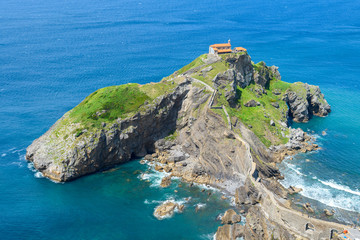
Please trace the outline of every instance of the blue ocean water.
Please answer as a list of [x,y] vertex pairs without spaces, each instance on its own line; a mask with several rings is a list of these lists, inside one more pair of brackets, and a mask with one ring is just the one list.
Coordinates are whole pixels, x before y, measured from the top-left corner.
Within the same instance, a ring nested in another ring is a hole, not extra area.
[[[10,0],[0,1],[0,239],[67,239],[71,238],[86,239],[165,239],[171,236],[178,239],[195,239],[206,238],[216,231],[219,222],[210,220],[227,207],[219,205],[216,199],[208,203],[208,210],[196,215],[192,210],[160,222],[154,219],[151,210],[157,205],[144,203],[173,197],[181,199],[200,191],[186,187],[176,195],[159,190],[133,173],[136,169],[147,170],[136,162],[121,166],[116,172],[92,175],[70,183],[56,184],[42,178],[36,178],[24,159],[25,149],[33,140],[41,135],[61,116],[98,88],[131,82],[145,83],[160,80],[207,51],[209,44],[231,40],[233,45],[246,47],[254,62],[263,60],[269,65],[279,65],[283,80],[291,82],[301,81],[320,86],[333,110],[328,118],[314,118],[310,123],[298,125],[319,135],[318,141],[324,150],[295,158],[292,162],[285,161],[282,167],[285,177],[284,185],[300,185],[305,188],[304,195],[330,205],[360,212],[360,162],[359,145],[360,123],[357,115],[360,109],[360,43],[360,5],[355,1],[236,1],[218,1],[196,2],[187,0],[181,1],[130,1],[36,0]],[[328,134],[322,137],[321,132],[326,129]],[[203,196],[199,195],[199,201],[205,201]]]

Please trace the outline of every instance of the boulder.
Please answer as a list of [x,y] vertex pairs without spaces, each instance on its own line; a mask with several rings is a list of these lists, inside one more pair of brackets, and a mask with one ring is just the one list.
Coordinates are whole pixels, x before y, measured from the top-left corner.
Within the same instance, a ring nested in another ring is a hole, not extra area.
[[[239,73],[237,73],[234,69],[230,69],[226,71],[221,73],[218,73],[213,80],[214,84],[213,84],[216,89],[224,89],[225,87],[224,94],[224,95],[226,99],[229,103],[231,107],[235,107],[236,106],[238,97],[236,89],[237,89],[237,85],[238,81],[240,81],[241,77]],[[217,93],[220,94],[220,92]]]
[[270,124],[271,126],[275,126],[275,122],[272,120],[270,120]]
[[213,69],[213,67],[211,66],[207,67],[204,68],[200,71],[203,75],[205,77],[207,73]]
[[155,168],[153,168],[157,171],[163,171],[163,167],[159,165],[155,165]]
[[185,207],[183,204],[179,205],[178,208],[179,212],[183,212],[183,211]]
[[298,188],[293,186],[289,186],[288,190],[289,192],[289,194],[293,194],[301,192],[303,189],[302,188]]
[[162,179],[160,185],[160,186],[164,188],[170,186],[171,182],[171,176],[167,176],[163,178]]
[[260,106],[260,103],[252,99],[252,100],[249,101],[244,104],[245,107],[253,107]]
[[307,212],[311,213],[314,213],[315,212],[312,208],[310,204],[311,203],[305,203],[304,205],[303,203],[303,207]]
[[220,223],[225,224],[230,224],[239,223],[241,220],[241,216],[236,213],[233,209],[228,209],[230,210],[227,210],[222,218],[222,222]]
[[328,209],[324,209],[324,212],[326,216],[333,216],[335,211],[334,210],[330,211]]
[[165,201],[165,202],[158,206],[154,211],[154,216],[159,220],[161,220],[167,217],[169,217],[173,215],[174,211],[178,205],[177,203],[170,201]]
[[240,238],[238,237],[243,237],[244,230],[244,226],[237,224],[229,225],[231,224],[228,224],[218,227],[218,230],[217,230],[215,239],[218,240],[234,240]]
[[275,95],[281,95],[281,91],[279,89],[275,89],[272,93]]
[[153,159],[153,156],[150,154],[146,154],[148,155],[145,155],[144,159],[150,161],[154,160]]
[[312,115],[321,116],[321,117],[326,116],[331,112],[331,108],[325,99],[318,86],[309,85],[304,83],[298,83],[293,83],[291,90],[287,90],[284,96],[283,100],[286,101],[289,107],[290,116],[292,117],[295,122],[308,122]]
[[273,107],[278,108],[279,108],[279,103],[277,102],[272,102],[270,103]]
[[172,149],[168,152],[170,153],[169,159],[168,157],[167,162],[172,163],[174,163],[182,161],[186,159],[187,157],[187,155],[182,151],[178,149]]
[[254,75],[254,82],[264,87],[268,87],[269,85],[269,83],[272,78],[272,73],[263,61],[257,64],[256,72],[255,70]]
[[226,60],[229,65],[229,67],[235,70],[237,78],[236,80],[238,85],[242,88],[244,88],[250,84],[253,81],[254,77],[253,71],[253,67],[250,56],[248,54],[244,54],[242,55],[237,55],[229,56]]

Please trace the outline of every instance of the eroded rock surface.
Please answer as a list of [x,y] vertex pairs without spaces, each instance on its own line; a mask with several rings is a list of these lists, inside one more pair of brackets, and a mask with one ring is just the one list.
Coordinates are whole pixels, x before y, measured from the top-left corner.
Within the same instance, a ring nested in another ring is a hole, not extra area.
[[[150,84],[146,86],[149,96],[157,95],[154,99],[144,101],[138,111],[127,117],[120,117],[111,122],[103,122],[95,129],[84,129],[74,132],[78,123],[64,124],[68,117],[69,112],[27,149],[26,159],[34,162],[34,166],[46,176],[57,181],[68,181],[145,155],[143,162],[154,162],[155,170],[166,172],[187,182],[205,184],[217,187],[236,197],[235,201],[242,213],[248,211],[245,229],[239,224],[240,216],[233,211],[226,212],[223,218],[223,226],[219,227],[216,239],[234,239],[244,234],[245,239],[269,239],[273,236],[280,239],[295,239],[300,236],[309,236],[301,233],[289,231],[282,219],[291,216],[286,221],[290,222],[294,215],[290,214],[275,218],[271,222],[263,209],[276,216],[280,212],[270,212],[279,207],[271,197],[273,193],[288,210],[287,195],[289,191],[276,181],[282,177],[275,163],[295,153],[315,150],[320,148],[312,142],[312,138],[301,130],[289,128],[290,120],[304,122],[309,120],[312,115],[325,116],[330,112],[330,108],[318,87],[299,83],[294,85],[282,82],[277,67],[267,67],[264,63],[252,64],[250,56],[245,53],[227,55],[223,58],[210,55],[199,58],[196,67],[177,72],[162,81],[163,85]],[[185,207],[168,200],[154,210],[154,216],[160,219],[172,215],[175,210],[182,211]],[[110,113],[105,109],[98,109],[95,115],[89,117],[97,119]],[[170,176],[163,179],[161,185],[166,188],[171,182]],[[282,87],[271,89],[272,81]],[[256,119],[247,123],[247,119]],[[162,90],[166,93],[158,95]]]
[[170,217],[172,216],[176,208],[180,207],[179,206],[176,202],[168,201],[167,201],[156,207],[154,211],[154,215],[157,219],[161,220],[165,218]]
[[330,106],[324,98],[324,96],[321,92],[319,86],[313,86],[303,83],[295,83],[294,85],[298,91],[288,90],[285,96],[284,95],[284,100],[288,103],[289,107],[289,113],[292,118],[295,122],[308,122],[312,115],[321,116],[321,117],[326,116],[331,112]]

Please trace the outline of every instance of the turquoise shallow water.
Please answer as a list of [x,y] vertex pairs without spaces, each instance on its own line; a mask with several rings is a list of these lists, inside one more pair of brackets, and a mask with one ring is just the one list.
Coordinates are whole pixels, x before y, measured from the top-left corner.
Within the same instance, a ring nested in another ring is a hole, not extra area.
[[[67,184],[56,184],[44,179],[36,178],[24,159],[25,149],[33,140],[41,135],[59,118],[93,91],[102,87],[130,82],[146,83],[152,81],[157,81],[173,72],[208,50],[208,44],[232,40],[233,45],[246,47],[254,61],[264,60],[267,64],[279,66],[283,79],[290,82],[301,81],[319,85],[334,110],[328,118],[315,118],[310,123],[297,125],[319,134],[318,142],[323,147],[321,151],[296,158],[290,165],[284,163],[285,184],[300,185],[305,187],[304,195],[334,206],[359,211],[360,156],[358,151],[360,127],[358,116],[360,105],[359,97],[360,55],[360,5],[355,1],[261,1],[209,1],[205,4],[186,0],[177,2],[161,1],[77,1],[12,0],[0,1],[0,239],[62,239],[74,237],[81,239],[125,239],[156,238],[166,238],[170,234],[177,234],[176,238],[192,237],[198,239],[214,232],[217,224],[212,222],[218,211],[216,202],[203,213],[196,215],[191,211],[162,222],[155,221],[151,214],[154,205],[145,204],[145,200],[166,199],[166,193],[150,187],[131,173],[138,168],[135,162],[123,167],[126,173],[121,170],[106,174],[99,173]],[[189,193],[182,193],[178,198],[187,197]],[[127,173],[131,182],[123,181]],[[322,137],[321,132],[326,129],[328,134]]]

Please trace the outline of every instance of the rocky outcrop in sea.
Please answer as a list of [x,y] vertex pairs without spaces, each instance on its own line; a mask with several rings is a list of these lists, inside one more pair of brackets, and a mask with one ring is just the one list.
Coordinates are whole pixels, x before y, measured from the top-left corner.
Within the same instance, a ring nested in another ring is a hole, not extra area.
[[[92,94],[76,107],[67,113],[42,136],[36,140],[28,147],[26,157],[45,176],[57,181],[68,181],[141,157],[154,162],[156,170],[172,174],[162,181],[162,186],[167,187],[171,182],[171,177],[180,177],[183,181],[212,185],[234,196],[238,209],[247,213],[245,229],[237,223],[228,223],[239,219],[232,213],[227,213],[223,225],[218,229],[217,239],[230,239],[242,233],[246,239],[268,239],[270,228],[279,238],[294,239],[298,236],[309,237],[308,233],[292,231],[284,222],[295,216],[286,212],[291,210],[286,203],[288,191],[276,181],[282,177],[275,163],[290,155],[303,151],[311,151],[319,148],[312,142],[312,138],[299,129],[290,128],[291,121],[307,122],[313,115],[325,116],[330,112],[330,108],[319,88],[311,85],[299,83],[290,84],[282,81],[277,66],[268,67],[263,61],[255,65],[246,52],[221,56],[203,54],[191,63],[158,83],[104,88]],[[178,207],[170,202],[156,209],[154,215],[161,217],[172,213]],[[319,234],[325,234],[329,226],[322,222]],[[279,213],[274,214],[272,208],[280,208]],[[271,221],[265,220],[268,215],[275,216]]]

